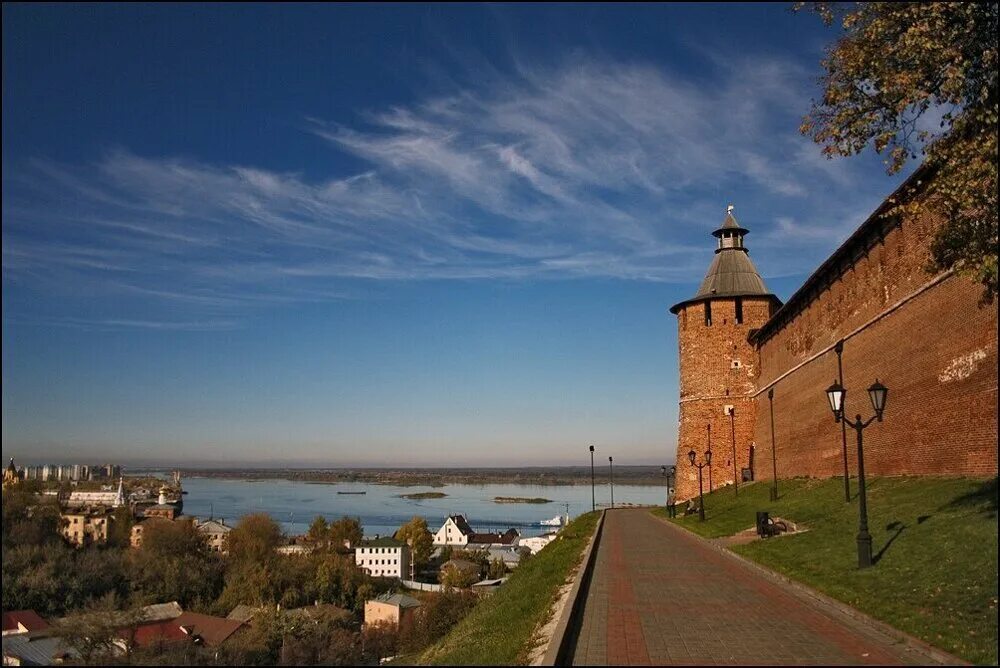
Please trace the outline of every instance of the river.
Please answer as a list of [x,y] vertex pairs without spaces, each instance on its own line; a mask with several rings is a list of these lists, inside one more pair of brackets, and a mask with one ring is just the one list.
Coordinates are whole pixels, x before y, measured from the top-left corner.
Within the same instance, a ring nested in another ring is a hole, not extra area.
[[[206,518],[212,515],[234,525],[242,515],[264,511],[281,524],[287,534],[303,534],[315,516],[322,515],[329,520],[347,516],[360,518],[366,536],[390,534],[414,516],[424,516],[431,531],[436,531],[449,514],[463,513],[476,530],[486,531],[516,526],[523,536],[538,535],[546,530],[539,522],[567,512],[573,518],[591,509],[591,487],[587,485],[545,486],[503,484],[449,485],[442,487],[399,486],[349,483],[321,484],[275,479],[255,481],[189,477],[183,480],[185,514]],[[615,503],[664,504],[665,492],[663,487],[614,485]],[[547,498],[553,502],[544,504],[496,503],[493,497]],[[610,486],[605,482],[596,487],[596,500],[599,507],[610,503]],[[408,499],[401,496],[420,492],[441,492],[448,496],[438,499]],[[362,492],[366,494],[339,494],[339,492]]]

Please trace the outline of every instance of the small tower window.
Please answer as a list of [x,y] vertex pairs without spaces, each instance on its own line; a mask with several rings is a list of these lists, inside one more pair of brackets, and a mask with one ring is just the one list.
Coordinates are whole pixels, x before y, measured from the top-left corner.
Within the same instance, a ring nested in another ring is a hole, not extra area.
[[706,300],[704,308],[705,326],[711,326],[712,322],[711,302],[707,301]]
[[737,324],[743,324],[743,303],[741,298],[735,298],[735,312],[736,320]]

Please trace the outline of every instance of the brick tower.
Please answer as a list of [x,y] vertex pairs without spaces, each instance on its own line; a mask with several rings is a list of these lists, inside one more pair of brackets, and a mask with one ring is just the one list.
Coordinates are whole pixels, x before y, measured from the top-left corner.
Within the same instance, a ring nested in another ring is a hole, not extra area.
[[679,429],[677,445],[676,499],[683,500],[698,496],[698,472],[689,462],[689,451],[694,450],[700,460],[711,442],[712,465],[703,469],[704,491],[734,483],[733,434],[735,430],[735,474],[742,483],[742,469],[753,469],[760,464],[752,461],[753,439],[756,418],[753,398],[758,373],[755,350],[748,340],[750,332],[762,326],[780,305],[780,301],[769,292],[749,257],[743,238],[749,232],[737,223],[730,205],[722,225],[711,234],[718,239],[714,258],[696,295],[671,307],[670,312],[678,316],[679,366]]

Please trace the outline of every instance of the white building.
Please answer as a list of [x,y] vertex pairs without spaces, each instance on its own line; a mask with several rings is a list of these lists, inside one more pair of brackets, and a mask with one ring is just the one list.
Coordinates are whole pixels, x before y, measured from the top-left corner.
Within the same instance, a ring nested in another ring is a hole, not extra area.
[[370,575],[377,577],[388,577],[402,579],[410,577],[410,557],[408,545],[404,542],[389,538],[378,538],[371,540],[365,540],[355,547],[355,554],[356,564]]
[[543,535],[525,538],[521,538],[519,542],[519,546],[528,548],[531,552],[531,554],[535,554],[551,542],[556,539],[557,535],[556,533],[547,533]]
[[473,530],[466,519],[463,515],[452,515],[447,518],[442,526],[435,534],[433,540],[434,545],[447,546],[466,546],[469,542],[469,538],[475,534]]
[[98,492],[72,491],[66,505],[73,507],[102,506],[107,506],[116,508],[125,505],[126,501],[124,493],[123,483],[123,479],[120,479],[117,491],[102,491]]

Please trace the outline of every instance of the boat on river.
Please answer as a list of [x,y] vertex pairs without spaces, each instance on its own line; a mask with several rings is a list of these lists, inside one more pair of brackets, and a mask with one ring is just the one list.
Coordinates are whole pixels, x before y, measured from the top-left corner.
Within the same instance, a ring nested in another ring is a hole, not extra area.
[[348,495],[363,495],[367,493],[366,491],[337,491],[337,494]]

